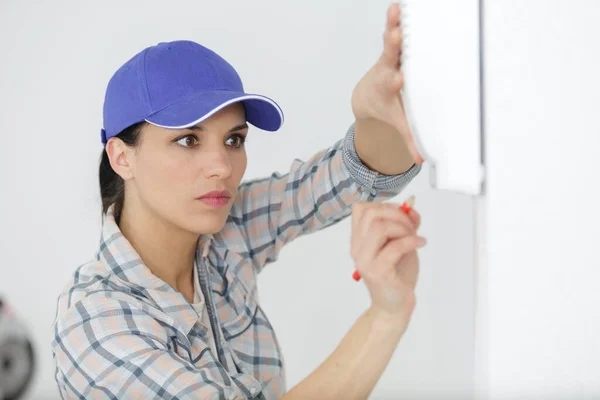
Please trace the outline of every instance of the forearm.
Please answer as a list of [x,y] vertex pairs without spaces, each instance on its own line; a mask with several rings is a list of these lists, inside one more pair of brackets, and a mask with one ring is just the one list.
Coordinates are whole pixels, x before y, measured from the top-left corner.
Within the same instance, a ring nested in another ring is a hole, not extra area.
[[383,122],[373,119],[357,119],[355,123],[355,142],[356,150],[363,163],[371,169],[385,175],[397,175],[406,172],[415,162],[411,156],[402,136],[394,127]]
[[390,318],[370,307],[358,319],[335,350],[314,372],[288,392],[282,399],[288,400],[316,398],[325,400],[330,399],[367,399],[389,362],[397,345],[408,325],[408,318]]

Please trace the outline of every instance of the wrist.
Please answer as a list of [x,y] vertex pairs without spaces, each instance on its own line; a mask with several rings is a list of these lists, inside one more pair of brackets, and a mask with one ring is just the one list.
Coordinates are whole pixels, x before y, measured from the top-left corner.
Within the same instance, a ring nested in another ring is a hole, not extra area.
[[376,305],[372,304],[369,308],[367,312],[372,318],[374,326],[383,331],[394,331],[400,333],[400,334],[404,332],[408,326],[412,315],[412,310],[390,311]]
[[373,302],[370,307],[374,316],[381,321],[388,321],[392,323],[395,323],[403,321],[409,321],[416,306],[416,297],[414,293],[408,293],[403,296],[401,300],[399,299],[399,303],[394,307],[386,307]]
[[414,162],[403,137],[397,129],[389,124],[371,117],[364,117],[360,118],[355,115],[354,130],[355,134],[354,138],[356,151],[358,156],[367,167],[384,175],[391,176],[400,174],[406,172],[413,166]]

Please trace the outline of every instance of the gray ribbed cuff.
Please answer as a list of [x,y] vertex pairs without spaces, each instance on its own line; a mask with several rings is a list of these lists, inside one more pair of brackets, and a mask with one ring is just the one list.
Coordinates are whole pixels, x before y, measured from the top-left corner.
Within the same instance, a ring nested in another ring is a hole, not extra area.
[[421,170],[421,165],[414,164],[409,170],[404,173],[397,175],[384,175],[370,169],[363,163],[358,155],[355,147],[354,134],[355,123],[353,123],[350,127],[344,140],[343,149],[343,160],[348,170],[351,177],[361,186],[371,192],[382,191],[398,191],[405,187]]

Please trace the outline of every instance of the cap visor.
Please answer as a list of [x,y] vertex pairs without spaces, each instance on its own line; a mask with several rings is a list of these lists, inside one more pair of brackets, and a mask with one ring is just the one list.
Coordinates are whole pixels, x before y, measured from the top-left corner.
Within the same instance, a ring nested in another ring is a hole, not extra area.
[[265,96],[238,92],[224,91],[211,91],[202,93],[175,103],[147,117],[146,121],[154,125],[171,129],[184,129],[199,124],[227,106],[235,103],[242,102],[245,108],[247,122],[263,130],[270,131],[277,131],[283,123],[283,112],[277,103]]

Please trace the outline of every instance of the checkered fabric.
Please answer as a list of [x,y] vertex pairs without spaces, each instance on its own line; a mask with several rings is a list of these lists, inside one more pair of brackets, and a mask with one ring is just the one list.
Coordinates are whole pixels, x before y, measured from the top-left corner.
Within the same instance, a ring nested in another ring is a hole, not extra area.
[[198,315],[184,296],[151,273],[119,229],[111,207],[104,219],[99,250],[94,260],[78,268],[58,299],[52,346],[59,390],[63,399],[277,399],[286,391],[283,357],[273,328],[258,302],[256,277],[264,266],[277,260],[281,248],[299,236],[320,230],[345,218],[350,214],[352,204],[358,201],[382,201],[396,196],[421,169],[416,165],[400,176],[383,176],[369,169],[359,160],[354,143],[354,124],[344,138],[305,162],[295,160],[288,173],[242,183],[225,227],[216,235],[200,238],[196,258],[199,280],[205,299],[217,347],[217,355],[207,346],[209,330],[200,323]]

